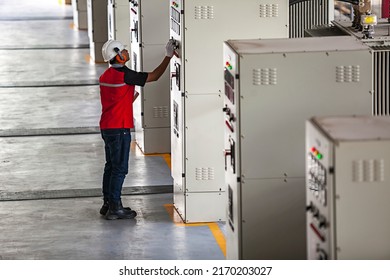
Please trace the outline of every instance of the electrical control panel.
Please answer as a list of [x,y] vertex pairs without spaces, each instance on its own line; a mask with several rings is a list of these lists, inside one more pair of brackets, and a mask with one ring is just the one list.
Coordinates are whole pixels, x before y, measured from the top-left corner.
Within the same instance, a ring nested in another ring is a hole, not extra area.
[[[108,0],[107,3],[108,28],[108,39],[117,40],[119,41],[129,49],[129,53],[131,53],[130,49],[130,11],[129,0]],[[125,65],[130,67],[130,61]]]
[[[374,83],[372,95],[373,97],[372,109],[374,115],[390,115],[389,99],[390,97],[390,88],[388,83],[388,79],[390,70],[388,66],[390,63],[390,37],[388,16],[384,16],[380,17],[385,11],[390,12],[390,1],[380,1],[378,0],[371,3],[374,18],[378,18],[376,23],[370,28],[365,31],[366,36],[363,34],[360,15],[358,13],[358,7],[342,1],[336,1],[335,6],[335,18],[331,25],[327,25],[317,26],[305,31],[306,36],[320,37],[321,36],[352,36],[360,40],[371,48],[373,56],[372,72]],[[373,18],[366,18],[366,22],[369,22]],[[372,38],[366,38],[367,34],[371,34]],[[369,1],[363,1],[367,4]]]
[[76,1],[72,1],[73,15],[73,22],[76,28],[80,29],[81,30],[87,30],[88,28],[87,9],[87,0],[78,0]]
[[226,192],[223,175],[224,165],[222,150],[223,146],[222,136],[223,130],[221,109],[223,104],[223,77],[220,72],[220,68],[223,58],[223,41],[232,38],[288,38],[288,0],[244,0],[240,1],[226,0],[170,0],[170,37],[176,40],[178,47],[170,63],[171,80],[170,84],[171,92],[171,144],[172,174],[174,182],[174,206],[185,222],[199,222],[224,221],[226,217]]
[[390,118],[386,117],[357,115],[344,117],[314,117],[306,122],[306,147],[305,151],[306,163],[306,223],[308,259],[390,259],[390,223],[387,218],[390,207],[388,202],[390,197],[389,181],[390,141]]
[[88,27],[88,31],[90,50],[90,55],[93,62],[99,63],[103,63],[104,61],[102,54],[102,47],[108,38],[108,27],[107,4],[105,1],[95,0],[88,0],[87,3]]
[[[144,0],[130,0],[130,23],[131,49],[130,53],[131,67],[134,71],[151,72],[160,64],[165,56],[165,47],[169,39],[169,3],[166,1]],[[144,154],[161,153],[170,153],[170,102],[169,71],[167,70],[158,81],[146,84],[144,87],[136,86],[136,91],[139,95],[133,104],[135,127],[135,134],[136,142]]]
[[[249,40],[230,40],[224,43],[224,60],[221,65],[224,75],[224,118],[222,122],[224,129],[224,163],[225,185],[228,194],[227,241],[227,259],[306,259],[305,166],[305,158],[303,154],[305,146],[305,121],[314,115],[337,114],[371,114],[371,106],[372,77],[371,73],[372,55],[368,47],[359,41],[349,36],[332,37]],[[326,172],[313,158],[314,175],[318,184],[324,184]],[[319,197],[323,197],[324,193],[319,193]]]

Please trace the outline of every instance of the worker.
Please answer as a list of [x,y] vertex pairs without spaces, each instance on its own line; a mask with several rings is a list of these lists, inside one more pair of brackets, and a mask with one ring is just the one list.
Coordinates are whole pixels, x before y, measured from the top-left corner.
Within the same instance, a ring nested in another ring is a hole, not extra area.
[[165,56],[159,66],[151,72],[137,72],[128,68],[125,64],[129,59],[129,54],[122,43],[116,40],[109,40],[102,46],[102,54],[105,62],[109,62],[110,66],[99,78],[102,112],[100,122],[100,130],[105,146],[105,162],[102,185],[103,199],[103,205],[100,210],[100,214],[105,216],[107,220],[122,219],[131,219],[136,217],[137,213],[129,207],[123,207],[121,199],[122,187],[126,176],[128,172],[128,165],[130,149],[131,136],[130,129],[134,128],[133,119],[133,111],[132,104],[134,100],[135,86],[144,86],[146,83],[156,81],[163,75],[174,53],[175,43],[171,38],[168,42],[165,48]]

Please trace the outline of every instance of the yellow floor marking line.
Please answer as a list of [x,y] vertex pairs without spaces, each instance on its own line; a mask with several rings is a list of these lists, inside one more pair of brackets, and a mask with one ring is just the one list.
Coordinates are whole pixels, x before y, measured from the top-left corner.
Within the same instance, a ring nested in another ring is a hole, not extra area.
[[135,141],[132,141],[131,146],[132,151],[137,155],[135,156],[159,156],[163,157],[163,158],[167,164],[170,170],[171,168],[171,155],[168,153],[162,154],[158,153],[150,154],[144,154]]
[[[226,242],[225,237],[219,227],[217,223],[187,223],[189,224],[184,223],[179,215],[175,210],[173,204],[165,204],[164,206],[169,215],[174,223],[178,226],[192,227],[197,226],[208,226],[215,239],[223,254],[226,258]],[[171,154],[143,154],[143,153],[136,143],[136,142],[132,141],[131,146],[131,150],[138,156],[162,156],[165,161],[171,170]]]
[[167,164],[170,170],[171,168],[171,155],[169,154],[147,154],[144,156],[159,156],[163,157],[163,158]]
[[88,54],[86,55],[84,56],[86,57],[84,57],[87,63],[91,63],[92,59],[92,57]]
[[174,223],[178,226],[190,227],[203,226],[208,226],[215,239],[223,254],[226,258],[226,242],[225,237],[218,225],[217,223],[187,223],[189,224],[184,223],[179,215],[175,210],[173,205],[171,204],[165,204],[164,206],[169,215]]

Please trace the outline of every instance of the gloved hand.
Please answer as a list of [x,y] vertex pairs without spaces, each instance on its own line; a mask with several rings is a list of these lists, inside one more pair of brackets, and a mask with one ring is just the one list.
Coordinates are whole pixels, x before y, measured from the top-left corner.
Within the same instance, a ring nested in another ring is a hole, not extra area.
[[171,58],[173,56],[175,48],[176,48],[175,41],[172,39],[170,39],[167,44],[166,47],[166,56]]

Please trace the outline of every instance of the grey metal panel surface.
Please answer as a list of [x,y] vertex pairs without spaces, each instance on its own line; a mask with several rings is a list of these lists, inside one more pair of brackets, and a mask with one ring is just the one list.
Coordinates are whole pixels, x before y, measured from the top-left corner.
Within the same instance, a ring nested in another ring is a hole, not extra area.
[[282,38],[269,40],[229,40],[229,44],[235,51],[241,55],[250,54],[260,54],[273,53],[278,54],[298,52],[300,53],[305,52],[335,52],[340,51],[369,50],[365,44],[355,38],[348,36],[330,36],[328,37],[312,37],[301,39],[303,38],[291,38],[287,40]]
[[88,31],[90,35],[90,40],[93,42],[106,42],[108,39],[108,25],[107,20],[108,22],[107,9],[107,2],[99,0],[88,0],[87,4],[88,4],[87,8],[88,14]]
[[185,195],[185,216],[181,216],[186,223],[194,223],[208,221],[226,221],[226,209],[220,205],[225,205],[226,199],[226,192],[201,192],[191,193],[187,192]]
[[[186,190],[190,192],[215,191],[224,191],[223,160],[223,155],[222,151],[223,143],[223,117],[221,108],[223,100],[221,95],[212,94],[194,95],[186,95],[185,100],[185,117],[186,121],[185,128],[186,133],[185,162]],[[200,154],[207,155],[206,158],[198,156]],[[215,150],[215,147],[220,147],[220,150]],[[206,143],[204,139],[208,139]]]
[[[389,242],[390,230],[390,225],[387,214],[390,210],[389,204],[390,192],[389,186],[390,182],[388,174],[390,174],[390,139],[385,141],[381,140],[377,141],[373,140],[361,142],[342,142],[335,147],[335,219],[333,224],[336,235],[336,252],[337,259],[390,259],[390,246]],[[360,161],[364,165],[371,169],[372,174],[362,174],[359,179],[353,172],[357,172],[356,164]],[[384,127],[388,130],[390,127],[388,122]]]
[[73,2],[72,0],[73,16],[73,21],[76,28],[86,30],[88,29],[87,8],[87,0],[74,0]]
[[108,27],[108,38],[120,41],[130,49],[130,6],[128,0],[109,0],[107,5]]
[[[143,0],[130,4],[131,39],[132,61],[131,68],[136,71],[151,72],[159,65],[165,56],[165,45],[169,38],[169,9],[169,2],[163,1],[154,2],[156,1]],[[136,86],[136,90],[140,95],[134,104],[134,115],[137,125],[137,141],[140,140],[140,145],[146,153],[170,152],[170,136],[163,132],[159,137],[161,141],[154,139],[157,131],[145,133],[147,129],[155,128],[165,132],[166,128],[170,128],[170,88],[169,82],[170,74],[167,69],[157,82],[148,83],[143,87]]]
[[175,185],[179,186],[178,188],[184,191],[186,187],[185,170],[186,166],[186,162],[184,158],[185,154],[185,135],[186,131],[185,127],[184,118],[185,108],[184,98],[180,92],[176,91],[172,91],[171,94],[171,145],[171,153],[172,175]]
[[[144,121],[143,123],[145,127],[151,128],[166,127],[170,127],[170,86],[169,81],[170,71],[167,69],[158,81],[146,84],[141,90],[140,98],[143,104],[142,109]],[[165,44],[161,44],[157,45],[146,45],[142,48],[143,62],[142,69],[146,72],[152,72],[161,62],[165,55]]]
[[169,7],[170,1],[166,1],[164,0],[160,1],[150,0],[138,0],[140,6],[141,20],[142,44],[147,45],[161,45],[165,46],[169,39]]
[[[225,104],[230,113],[225,116],[225,149],[229,150],[230,138],[236,141],[235,151],[239,168],[234,176],[229,164],[225,177],[231,187],[237,183],[237,188],[232,187],[234,199],[242,199],[232,209],[241,221],[235,224],[234,228],[227,226],[228,235],[234,243],[227,246],[234,252],[228,257],[248,259],[255,258],[283,258],[288,259],[305,258],[304,245],[291,251],[289,245],[282,248],[277,244],[302,244],[302,233],[305,227],[304,218],[305,197],[304,184],[305,156],[304,149],[305,121],[313,115],[342,114],[371,114],[372,99],[371,95],[372,87],[372,55],[369,48],[352,38],[337,39],[332,37],[325,37],[314,46],[314,51],[308,51],[310,38],[253,40],[236,41],[225,48],[226,69],[225,78],[227,83],[225,95]],[[256,240],[252,232],[256,232],[260,235],[280,236],[280,241],[267,244],[267,251],[262,250],[262,239]],[[281,209],[291,206],[303,211],[288,211],[289,235],[285,235],[281,229],[286,222],[287,216]],[[283,182],[287,185],[292,182],[300,182],[295,187],[283,189]],[[257,220],[250,217],[250,208],[257,216]],[[245,247],[243,243],[248,237],[251,244]],[[248,188],[248,182],[257,182],[252,188]],[[234,82],[234,95],[229,89]],[[248,214],[252,221],[244,219]],[[234,46],[238,46],[238,51],[234,52]],[[322,50],[329,45],[329,51]],[[296,197],[295,203],[290,199]],[[275,46],[275,52],[270,51]],[[237,118],[232,117],[233,113]]]
[[[223,91],[223,49],[223,41],[232,38],[263,38],[288,37],[288,1],[251,1],[214,0],[182,1],[171,2],[171,36],[180,43],[176,54],[171,61],[171,70],[172,74],[171,87],[172,95],[177,96],[182,93],[186,96],[182,108],[184,115],[182,130],[177,133],[185,138],[172,137],[172,162],[182,162],[181,166],[185,166],[185,176],[183,181],[183,174],[178,172],[173,173],[174,181],[182,181],[191,192],[197,192],[224,189],[223,182],[223,142],[216,139],[218,134],[222,136],[224,124],[220,111],[222,107],[222,102],[210,101],[212,94],[214,99],[220,96]],[[181,145],[185,148],[185,152],[176,152]],[[225,208],[225,204],[214,206]],[[199,143],[208,143],[203,146]],[[197,100],[196,95],[200,95]]]
[[[220,68],[223,63],[223,41],[231,39],[266,38],[284,38],[288,37],[288,1],[282,0],[275,1],[261,0],[248,0],[239,2],[231,0],[202,0],[200,1],[184,1],[185,25],[185,43],[183,44],[185,55],[185,90],[192,94],[201,93],[199,94],[214,92],[218,93],[223,91],[223,77],[220,73]],[[202,56],[198,57],[200,52],[202,52]],[[207,68],[203,66],[207,64]]]
[[[360,49],[360,42],[354,41],[356,45],[349,51],[339,51],[299,52],[251,55],[241,54],[240,65],[241,89],[241,110],[240,115],[241,135],[245,136],[241,139],[242,157],[241,161],[242,173],[248,178],[302,177],[304,173],[304,121],[314,115],[336,114],[340,115],[357,114],[371,114],[372,98],[370,93],[372,89],[372,76],[371,72],[372,58],[371,54],[367,48]],[[275,83],[263,84],[254,78],[254,70],[276,69]],[[356,81],[338,81],[338,68],[351,67],[356,65],[358,76]],[[327,44],[323,41],[324,45],[330,45],[334,40],[330,39]],[[301,38],[305,43],[308,38]],[[255,123],[257,129],[252,129]],[[335,101],[338,105],[334,106]]]
[[354,141],[365,141],[369,140],[374,141],[379,139],[384,140],[390,140],[390,130],[386,129],[390,126],[390,117],[384,116],[378,116],[374,117],[370,116],[358,115],[354,117],[330,116],[321,117],[319,116],[315,116],[315,121],[332,140],[337,142]]
[[242,211],[241,230],[242,238],[240,241],[242,245],[242,254],[239,259],[306,259],[306,255],[305,210],[305,187],[304,178],[290,178],[286,180],[281,178],[277,179],[260,179],[252,180],[247,178],[241,186],[241,195],[242,201],[240,206]]
[[162,128],[156,127],[158,128],[145,128],[141,130],[136,128],[136,141],[138,145],[144,154],[152,154],[159,153],[157,154],[166,153],[170,153],[171,149],[170,148],[170,135],[171,131],[170,127]]

